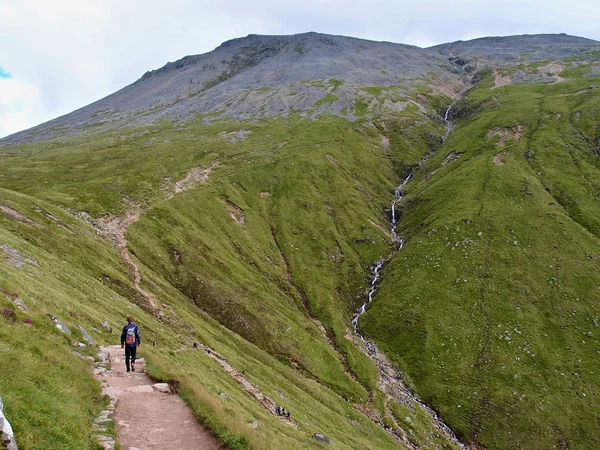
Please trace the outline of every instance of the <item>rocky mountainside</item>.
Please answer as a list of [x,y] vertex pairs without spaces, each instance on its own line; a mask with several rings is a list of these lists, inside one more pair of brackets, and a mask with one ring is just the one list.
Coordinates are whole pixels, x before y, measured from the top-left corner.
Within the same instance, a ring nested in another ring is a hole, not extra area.
[[[367,111],[380,113],[406,108],[413,93],[424,86],[451,97],[459,91],[466,81],[469,72],[475,70],[481,61],[506,62],[524,62],[573,56],[597,47],[597,41],[565,35],[540,35],[487,38],[445,44],[427,49],[386,42],[375,42],[341,36],[332,36],[315,33],[306,33],[292,36],[269,36],[251,35],[225,42],[208,54],[188,56],[146,73],[136,82],[105,98],[72,113],[34,128],[0,140],[0,145],[40,140],[78,132],[89,132],[90,125],[102,130],[125,126],[145,125],[166,118],[177,121],[187,120],[199,114],[238,119],[287,115],[296,113],[313,117],[319,114],[331,113],[355,120]],[[389,90],[387,102],[373,101],[373,91]],[[365,105],[357,108],[357,98]]]
[[[600,446],[598,360],[600,257],[600,47],[597,42],[561,34],[479,39],[426,48],[309,33],[295,36],[250,36],[226,42],[209,54],[187,57],[145,74],[140,80],[97,102],[58,119],[0,140],[0,395],[20,448],[99,448],[92,423],[106,405],[89,367],[99,345],[113,345],[124,316],[133,312],[150,346],[141,347],[149,375],[180,393],[203,424],[228,448],[323,448],[328,440],[333,448],[594,448]],[[275,412],[282,405],[293,414],[285,420]]]
[[332,112],[353,118],[353,100],[360,95],[360,87],[375,86],[396,86],[398,98],[408,94],[417,86],[430,82],[427,74],[436,73],[435,83],[450,94],[456,90],[461,78],[456,73],[451,62],[441,55],[411,46],[312,33],[290,36],[265,36],[253,35],[225,42],[208,54],[188,56],[145,74],[135,83],[95,103],[36,128],[29,132],[16,134],[3,141],[13,143],[55,135],[56,129],[72,131],[91,125],[121,126],[126,123],[142,125],[167,117],[174,120],[187,120],[198,114],[210,114],[240,119],[289,114],[295,112],[308,113]]

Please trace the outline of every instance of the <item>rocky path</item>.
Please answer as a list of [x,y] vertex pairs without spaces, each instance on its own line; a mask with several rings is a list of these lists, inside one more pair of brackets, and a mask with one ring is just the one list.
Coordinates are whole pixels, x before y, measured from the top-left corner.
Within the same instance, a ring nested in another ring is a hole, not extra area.
[[97,430],[100,435],[99,439],[107,450],[113,450],[115,445],[111,438],[102,435],[106,430],[106,423],[113,419],[116,425],[117,441],[123,450],[179,450],[183,449],[206,450],[220,449],[218,442],[210,432],[200,426],[189,408],[180,397],[171,393],[166,383],[154,383],[145,373],[144,359],[138,359],[135,366],[136,372],[126,373],[124,358],[124,352],[118,345],[101,348],[100,355],[102,361],[96,364],[95,375],[102,383],[104,393],[110,397],[110,404],[96,421]]

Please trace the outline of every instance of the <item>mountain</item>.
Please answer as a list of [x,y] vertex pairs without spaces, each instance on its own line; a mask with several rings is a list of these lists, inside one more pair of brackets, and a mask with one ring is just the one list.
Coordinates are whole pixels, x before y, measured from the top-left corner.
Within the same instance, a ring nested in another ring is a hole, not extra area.
[[[96,345],[112,343],[125,315],[133,312],[150,346],[142,347],[150,375],[175,387],[200,419],[229,448],[323,448],[315,433],[328,437],[333,448],[595,448],[598,443],[598,326],[600,235],[599,42],[565,35],[532,35],[478,39],[426,48],[309,33],[292,36],[250,36],[226,42],[206,55],[189,56],[147,73],[130,86],[75,112],[0,140],[0,308],[4,309],[0,331],[0,392],[20,446],[33,449],[41,441],[49,448],[97,448],[92,423],[103,401],[85,358],[96,355]],[[293,412],[289,423],[273,415],[276,403]],[[73,342],[84,342],[84,329],[96,343],[74,351]],[[55,326],[58,319],[72,331],[66,335]]]

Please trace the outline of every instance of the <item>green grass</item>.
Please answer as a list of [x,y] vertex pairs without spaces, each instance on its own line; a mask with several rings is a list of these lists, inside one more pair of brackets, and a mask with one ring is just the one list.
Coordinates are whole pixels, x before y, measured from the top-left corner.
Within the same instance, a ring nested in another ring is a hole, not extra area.
[[[413,104],[400,113],[379,116],[368,108],[372,97],[396,95],[395,88],[363,88],[368,97],[354,99],[355,123],[323,114],[315,121],[294,117],[238,123],[199,117],[180,128],[166,121],[151,127],[79,135],[41,143],[7,147],[0,149],[0,205],[17,211],[33,223],[0,214],[0,244],[20,252],[23,264],[18,268],[0,248],[0,308],[11,307],[14,293],[26,301],[34,325],[26,325],[21,311],[14,322],[0,317],[0,391],[21,448],[96,448],[90,424],[103,403],[88,364],[72,353],[80,324],[101,344],[114,343],[116,338],[99,327],[106,319],[116,331],[127,314],[134,313],[147,341],[156,341],[158,346],[143,348],[151,376],[175,383],[196,416],[229,448],[322,448],[311,436],[320,432],[330,437],[335,448],[396,448],[399,444],[359,410],[374,412],[388,426],[400,425],[416,447],[443,448],[447,443],[418,408],[388,401],[377,388],[378,374],[375,364],[346,338],[354,309],[363,302],[371,265],[391,251],[386,217],[395,186],[429,153],[434,152],[407,186],[398,230],[408,243],[385,267],[375,300],[359,325],[405,371],[406,381],[465,440],[485,448],[593,448],[598,446],[598,361],[600,222],[600,159],[593,151],[599,144],[600,102],[594,82],[581,67],[565,71],[571,80],[558,83],[517,83],[495,89],[492,68],[483,68],[475,77],[477,83],[456,106],[456,127],[446,141],[439,115],[451,100],[421,85],[414,94],[426,113]],[[66,210],[87,211],[94,219],[108,213],[122,214],[132,202],[145,211],[128,232],[129,250],[142,271],[143,287],[157,298],[166,314],[160,321],[150,314],[129,278],[128,269],[116,249]],[[292,411],[297,430],[277,420],[201,350],[183,349],[195,340],[215,349],[262,392]],[[191,168],[214,166],[206,183],[171,198],[169,193]],[[331,91],[321,101],[333,102],[340,80],[317,80],[303,84]],[[46,315],[59,316],[74,333],[63,336]],[[245,139],[230,143],[227,134],[245,129]],[[452,163],[442,164],[451,153],[463,155]]]
[[[410,183],[402,212],[401,232],[408,244],[385,268],[381,289],[361,325],[406,372],[411,383],[463,439],[471,439],[488,448],[550,448],[564,441],[571,448],[591,448],[598,445],[596,400],[600,394],[596,374],[600,369],[597,357],[597,328],[594,324],[598,299],[600,243],[599,191],[600,161],[592,149],[598,133],[596,113],[600,99],[586,80],[548,85],[513,85],[490,91],[485,77],[480,88],[473,89],[461,103],[462,117],[448,140]],[[513,133],[518,125],[525,127],[521,140],[509,139],[501,149],[496,138],[487,137],[491,129],[505,129]],[[449,153],[463,153],[462,158],[452,164],[440,166]],[[493,160],[502,151],[505,165],[496,165]]]
[[[370,264],[389,251],[389,238],[373,224],[385,227],[385,209],[400,174],[396,171],[430,151],[417,129],[437,131],[418,124],[405,140],[415,142],[406,154],[395,143],[387,154],[381,146],[379,132],[367,123],[351,123],[335,117],[323,117],[317,122],[294,119],[245,123],[246,139],[233,144],[219,134],[240,129],[240,124],[220,120],[206,126],[200,117],[183,130],[166,122],[147,129],[130,130],[3,149],[0,176],[2,203],[36,223],[31,225],[2,214],[0,218],[1,241],[38,263],[17,268],[0,258],[3,289],[20,294],[30,306],[34,322],[61,339],[61,364],[56,364],[56,377],[69,381],[70,360],[76,360],[75,374],[95,386],[85,364],[70,353],[72,340],[81,340],[75,325],[100,329],[100,322],[106,320],[118,331],[124,316],[133,311],[148,341],[157,341],[158,348],[146,350],[151,373],[158,378],[178,380],[183,395],[198,416],[230,448],[304,448],[318,446],[311,436],[317,431],[329,435],[340,448],[357,448],[372,444],[380,448],[395,448],[394,439],[351,406],[355,403],[366,405],[369,392],[375,389],[378,375],[375,365],[345,337],[350,327],[351,312],[361,302]],[[128,233],[129,247],[142,272],[144,285],[164,306],[166,317],[160,322],[144,311],[144,304],[129,280],[127,267],[114,247],[64,210],[87,211],[94,217],[123,211],[129,201],[148,209]],[[271,416],[219,367],[203,355],[175,352],[184,344],[195,340],[203,342],[225,355],[232,364],[273,399],[283,394],[301,429],[293,431]],[[45,414],[33,388],[26,384],[21,410],[12,405],[13,396],[0,392],[7,399],[9,416],[26,448],[42,433],[58,435],[59,423],[49,421],[37,429],[23,410]],[[94,445],[86,433],[100,403],[98,391],[83,390],[89,397],[74,397],[84,407],[77,442],[62,436],[56,440],[56,448],[87,448]],[[167,191],[193,167],[207,167],[217,161],[207,183],[167,201]],[[70,339],[53,328],[46,314],[58,315],[75,333]],[[22,351],[26,362],[34,351],[19,343],[7,349],[4,357],[16,359]],[[52,415],[70,419],[70,404],[58,404]],[[243,226],[231,219],[229,207],[246,217]],[[98,343],[115,342],[114,337],[93,331]],[[261,427],[255,431],[247,426],[251,418],[260,419]],[[333,347],[327,342],[311,315],[321,322]],[[234,403],[222,404],[221,393],[226,391]],[[0,378],[5,380],[11,369],[1,365]]]

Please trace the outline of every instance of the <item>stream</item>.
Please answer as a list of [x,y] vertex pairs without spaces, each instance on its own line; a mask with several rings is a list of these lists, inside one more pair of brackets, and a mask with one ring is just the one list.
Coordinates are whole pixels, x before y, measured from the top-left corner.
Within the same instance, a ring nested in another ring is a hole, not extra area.
[[[396,230],[397,226],[396,207],[403,199],[404,193],[403,189],[412,178],[416,171],[428,160],[432,153],[432,151],[423,157],[418,163],[416,168],[412,170],[402,182],[394,191],[394,198],[391,203],[391,225],[390,232],[393,242],[398,244],[387,257],[378,261],[372,270],[372,277],[367,295],[367,299],[355,313],[352,322],[354,329],[358,334],[358,321],[360,316],[366,312],[367,306],[371,303],[379,281],[380,275],[380,271],[387,262],[398,252],[404,247],[405,241],[397,235]],[[446,125],[446,132],[443,141],[445,141],[453,128],[453,124],[451,120],[451,112],[454,102],[445,110],[444,117],[444,121]]]
[[[390,399],[410,407],[417,403],[431,418],[434,426],[454,444],[461,449],[466,448],[457,438],[452,430],[442,421],[434,410],[422,402],[405,383],[401,371],[382,354],[375,344],[367,339],[359,332],[358,325],[359,318],[366,312],[368,305],[372,302],[379,283],[381,270],[390,259],[404,247],[405,241],[396,232],[398,219],[397,206],[403,199],[405,186],[413,177],[416,171],[428,160],[432,153],[430,152],[421,159],[416,168],[412,170],[394,191],[394,198],[391,203],[390,232],[392,240],[396,245],[388,256],[377,261],[371,272],[371,279],[365,302],[356,310],[352,322],[356,336],[360,338],[360,346],[363,350],[377,365],[380,375],[379,386],[387,396],[386,407]],[[446,125],[446,132],[443,140],[445,141],[453,128],[453,124],[451,120],[451,112],[453,103],[445,110],[444,121]],[[416,448],[404,435],[394,432],[410,448]]]

